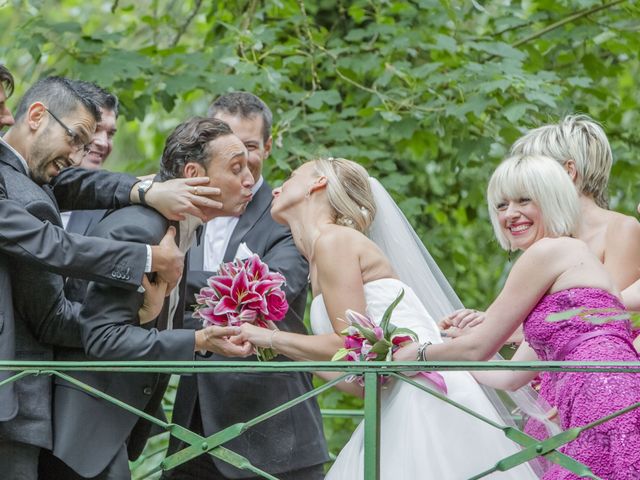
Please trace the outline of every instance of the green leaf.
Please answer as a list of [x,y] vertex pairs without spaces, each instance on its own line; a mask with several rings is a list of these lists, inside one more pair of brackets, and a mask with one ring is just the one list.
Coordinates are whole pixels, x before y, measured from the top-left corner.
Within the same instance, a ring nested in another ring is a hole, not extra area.
[[560,312],[556,312],[551,314],[547,316],[546,321],[551,322],[558,322],[568,320],[575,317],[580,315],[585,309],[579,308],[575,308],[577,309],[572,309]]
[[503,42],[469,42],[468,45],[472,48],[497,56],[505,58],[509,58],[521,61],[527,56],[525,52],[512,47],[510,45]]
[[341,360],[346,357],[349,352],[354,350],[352,349],[340,348],[334,355],[331,359],[331,361],[337,361]]
[[306,104],[315,109],[319,109],[325,104],[331,106],[338,105],[341,101],[341,97],[338,91],[334,90],[330,90],[328,91],[316,91],[307,99]]
[[534,105],[527,103],[515,103],[505,108],[502,112],[503,114],[510,122],[515,123],[519,121],[524,115],[528,110],[538,111],[538,108]]
[[404,297],[405,293],[404,289],[401,289],[400,293],[392,303],[388,306],[383,315],[380,325],[384,333],[385,338],[389,336],[388,333],[390,325],[390,320],[393,312],[396,307]]
[[386,354],[391,347],[392,345],[390,342],[383,338],[374,344],[373,345],[371,349],[371,352],[381,355],[386,355]]
[[389,111],[384,110],[380,112],[380,114],[384,120],[391,122],[396,122],[402,120],[402,116],[401,116],[396,113]]
[[402,327],[396,327],[390,334],[392,338],[398,336],[402,336],[407,335],[413,338],[414,341],[417,341],[418,337],[416,333],[412,330],[408,328]]

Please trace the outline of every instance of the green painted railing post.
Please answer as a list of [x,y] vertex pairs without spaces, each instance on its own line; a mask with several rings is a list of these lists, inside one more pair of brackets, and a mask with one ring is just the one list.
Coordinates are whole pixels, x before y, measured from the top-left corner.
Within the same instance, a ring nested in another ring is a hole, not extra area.
[[373,371],[364,373],[365,381],[365,407],[364,420],[365,440],[364,477],[368,480],[379,480],[380,476],[380,430],[379,426],[380,418],[380,383],[378,377],[378,372]]

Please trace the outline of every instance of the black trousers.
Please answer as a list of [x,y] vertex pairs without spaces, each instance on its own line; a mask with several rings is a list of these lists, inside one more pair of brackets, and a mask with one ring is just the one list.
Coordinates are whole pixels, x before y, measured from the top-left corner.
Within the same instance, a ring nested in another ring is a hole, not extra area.
[[0,474],[3,478],[15,480],[37,480],[38,472],[38,462],[40,451],[39,447],[18,442],[6,442],[0,441]]
[[[219,471],[212,458],[209,454],[204,454],[169,471],[163,473],[161,480],[231,480]],[[323,480],[325,476],[324,469],[324,465],[321,464],[281,473],[274,473],[268,472],[280,480]],[[189,429],[196,433],[203,435],[203,429],[199,405],[197,400]],[[263,477],[252,476],[242,480],[263,480]]]

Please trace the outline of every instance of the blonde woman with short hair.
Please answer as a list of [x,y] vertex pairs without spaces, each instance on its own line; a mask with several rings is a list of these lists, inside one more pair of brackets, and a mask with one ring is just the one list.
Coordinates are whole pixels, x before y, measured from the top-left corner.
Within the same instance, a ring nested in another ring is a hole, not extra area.
[[[551,158],[539,156],[514,156],[501,163],[491,178],[487,192],[488,207],[496,236],[503,247],[524,251],[511,270],[503,289],[487,310],[485,321],[461,336],[441,344],[423,345],[414,342],[396,352],[396,360],[414,360],[421,352],[420,359],[437,361],[462,360],[478,361],[490,359],[517,328],[524,326],[525,347],[543,361],[638,361],[628,320],[590,322],[577,315],[562,321],[551,321],[550,314],[577,309],[603,309],[624,310],[616,283],[611,275],[584,241],[571,237],[579,226],[579,200],[575,189],[562,167]],[[640,401],[640,377],[635,374],[553,372],[548,375],[545,396],[557,407],[559,424],[563,430],[582,426]],[[590,467],[596,476],[610,480],[636,479],[640,464],[640,411],[634,410],[588,430],[559,450]],[[542,477],[546,480],[574,479],[573,474],[554,464]],[[512,376],[509,388],[516,389],[531,381],[537,372],[522,372]],[[492,372],[479,372],[476,378],[494,387]]]

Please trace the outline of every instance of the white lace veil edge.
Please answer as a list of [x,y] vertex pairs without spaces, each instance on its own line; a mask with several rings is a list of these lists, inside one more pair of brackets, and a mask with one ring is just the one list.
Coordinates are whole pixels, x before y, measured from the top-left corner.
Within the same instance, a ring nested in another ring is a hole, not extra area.
[[[369,177],[371,187],[377,210],[368,235],[370,239],[375,242],[389,260],[400,280],[409,286],[419,298],[434,322],[464,306],[442,272],[396,203],[377,179]],[[529,385],[513,393],[501,392],[501,396],[511,398],[503,402],[495,390],[483,385],[483,389],[506,425],[515,425],[514,416],[521,412],[543,421],[549,430],[557,426],[546,419],[545,414],[537,402],[537,395]],[[510,408],[504,403],[513,403]],[[499,354],[495,358],[504,360]]]

